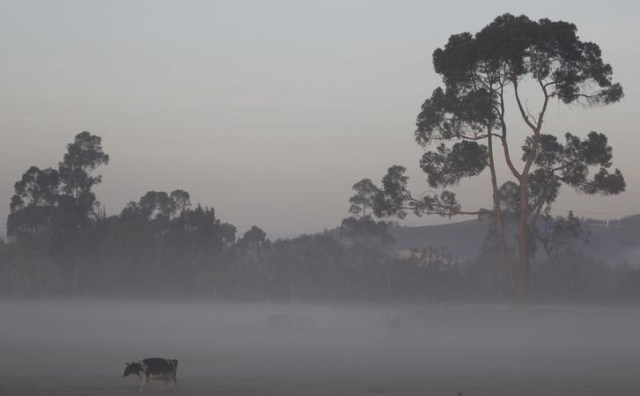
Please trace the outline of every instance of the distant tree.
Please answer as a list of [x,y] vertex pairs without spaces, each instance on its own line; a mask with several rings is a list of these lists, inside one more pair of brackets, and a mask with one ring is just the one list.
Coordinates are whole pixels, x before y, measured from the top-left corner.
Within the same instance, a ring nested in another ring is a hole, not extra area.
[[55,219],[55,213],[57,209],[59,197],[59,174],[57,170],[50,168],[41,171],[38,167],[32,166],[23,175],[20,181],[16,182],[14,186],[15,193],[12,197],[10,205],[10,214],[7,220],[7,233],[9,237],[35,238],[41,236],[42,232],[52,233],[52,223]]
[[91,264],[88,259],[92,243],[89,239],[88,231],[95,223],[98,217],[99,203],[92,188],[103,181],[101,175],[92,175],[98,167],[109,163],[109,156],[103,152],[100,137],[85,131],[75,135],[74,142],[67,145],[67,152],[59,163],[60,189],[58,215],[57,223],[60,230],[54,244],[54,259],[62,264],[63,269],[72,270],[71,281],[71,295],[76,295],[81,277],[80,270],[84,268],[87,273]]
[[369,179],[363,179],[353,185],[353,190],[357,193],[349,199],[351,204],[349,211],[353,216],[343,219],[339,230],[341,239],[357,244],[374,245],[378,247],[388,247],[394,244],[395,240],[390,232],[391,223],[382,221],[375,222],[372,217],[375,211],[383,206],[380,202],[375,201],[383,197],[381,190]]
[[[175,281],[182,279],[182,284],[186,286],[191,293],[201,274],[219,273],[224,263],[224,257],[230,249],[235,240],[236,229],[233,225],[223,222],[217,217],[213,208],[198,205],[194,208],[184,210],[170,222],[167,235],[160,237],[161,246],[160,250],[164,268],[169,268],[169,275],[168,282],[173,283],[181,283]],[[204,286],[213,290],[223,279],[213,279],[212,283]]]
[[351,204],[349,212],[357,216],[365,216],[369,215],[375,205],[375,200],[380,192],[377,186],[369,179],[363,179],[355,184],[354,183],[353,189],[357,193],[349,200]]
[[187,243],[192,251],[191,255],[198,257],[205,257],[218,254],[229,248],[235,240],[236,229],[233,225],[223,222],[215,216],[215,209],[198,205],[193,209],[183,210],[171,223],[171,235],[178,236]]
[[[611,296],[612,292],[617,292],[621,282],[614,279],[614,269],[610,266],[592,256],[588,256],[570,248],[566,248],[556,253],[553,260],[540,263],[533,272],[533,286],[536,291],[542,294],[541,298],[551,298],[562,301],[588,301],[596,299],[602,301]],[[617,288],[614,282],[619,284]]]
[[57,170],[50,168],[42,170],[34,166],[30,167],[23,175],[20,181],[16,182],[14,187],[15,193],[11,200],[10,213],[7,226],[9,235],[13,236],[21,230],[28,232],[35,232],[37,227],[56,220],[56,228],[77,229],[96,218],[98,203],[92,190],[93,187],[101,182],[101,176],[90,175],[99,165],[108,164],[109,156],[104,153],[101,146],[101,138],[85,131],[75,136],[74,142],[67,146],[67,151]]
[[227,254],[235,241],[236,230],[234,226],[218,219],[213,208],[197,205],[191,208],[190,193],[177,189],[170,193],[159,191],[148,191],[137,202],[133,201],[128,203],[119,216],[111,220],[110,232],[104,240],[102,250],[118,252],[119,256],[116,260],[123,266],[122,270],[130,273],[132,279],[141,278],[137,287],[155,293],[159,292],[191,294],[214,289],[222,279]]
[[269,295],[273,298],[293,301],[334,300],[339,298],[345,289],[342,283],[348,281],[344,275],[344,266],[345,250],[337,239],[327,234],[318,234],[314,235],[302,235],[293,239],[275,241],[272,245],[269,258],[268,289]]
[[77,227],[91,219],[95,219],[98,203],[92,189],[96,185],[102,181],[101,175],[93,176],[92,172],[98,167],[109,163],[109,156],[103,152],[100,137],[85,131],[75,136],[74,142],[67,145],[67,152],[59,165],[60,184],[62,204],[76,215]]
[[383,221],[375,221],[369,215],[358,218],[354,217],[350,217],[343,219],[339,230],[341,239],[353,244],[358,244],[379,249],[384,249],[389,247],[395,243],[395,239],[390,233],[390,224]]
[[101,176],[92,176],[93,171],[102,164],[108,164],[109,158],[102,150],[101,138],[85,131],[76,135],[73,142],[67,146],[67,151],[57,170],[49,168],[42,170],[34,166],[30,167],[15,184],[10,206],[10,214],[7,220],[7,233],[10,238],[31,244],[31,248],[36,250],[44,257],[32,262],[46,262],[72,273],[71,290],[75,296],[77,285],[78,270],[89,245],[86,231],[97,221],[99,205],[92,188],[101,182]]
[[268,261],[271,250],[271,241],[267,238],[267,234],[259,227],[254,225],[239,238],[230,250],[228,270],[233,287],[229,292],[237,299],[260,299],[265,298],[269,272],[268,265]]
[[191,206],[190,197],[189,193],[183,190],[175,190],[170,193],[153,191],[148,192],[140,198],[138,202],[129,202],[123,212],[124,215],[133,214],[139,215],[148,220],[152,220],[167,221],[178,216],[185,210]]
[[535,238],[543,248],[548,258],[553,261],[560,254],[571,247],[575,240],[581,239],[584,243],[588,242],[589,232],[583,228],[579,219],[574,216],[573,212],[570,211],[567,217],[559,216],[553,218],[549,215],[542,219],[541,226],[535,230]]
[[259,255],[261,250],[268,247],[270,243],[266,236],[267,234],[260,227],[253,225],[249,230],[245,232],[243,236],[238,240],[236,245],[238,250],[245,256],[250,256]]
[[[592,105],[615,103],[623,97],[622,86],[611,81],[612,67],[602,61],[599,45],[579,40],[575,24],[545,19],[535,22],[526,17],[506,14],[497,18],[475,35],[464,33],[452,35],[445,47],[434,50],[433,61],[436,72],[442,76],[444,87],[438,87],[424,103],[417,119],[416,141],[427,149],[419,164],[427,175],[430,188],[444,188],[457,184],[464,178],[476,176],[489,169],[493,207],[484,211],[463,211],[453,192],[445,190],[439,194],[430,193],[416,198],[408,191],[404,167],[394,166],[390,168],[375,199],[374,214],[404,216],[409,210],[418,215],[433,214],[449,216],[484,212],[493,215],[503,263],[515,290],[517,302],[524,302],[528,292],[532,234],[541,215],[549,210],[563,183],[587,194],[620,194],[626,187],[621,171],[609,172],[612,157],[606,136],[592,131],[585,140],[567,133],[565,143],[558,142],[556,137],[542,132],[549,103],[554,99],[566,104],[581,103]],[[511,105],[529,133],[523,145],[522,163],[517,163],[510,149],[514,135],[508,134],[507,113]],[[517,224],[517,261],[513,256],[508,245],[504,211],[505,205],[514,205]],[[531,113],[523,97],[523,86],[538,90],[541,104],[537,113]],[[498,183],[496,163],[500,150],[513,179],[502,186]],[[509,196],[509,203],[502,199]]]

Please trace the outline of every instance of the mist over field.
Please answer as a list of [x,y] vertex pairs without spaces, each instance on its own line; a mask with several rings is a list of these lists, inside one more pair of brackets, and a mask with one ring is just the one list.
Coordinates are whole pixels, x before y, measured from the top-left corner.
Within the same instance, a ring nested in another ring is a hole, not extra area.
[[640,386],[637,369],[640,358],[640,308],[551,307],[533,306],[524,310],[502,305],[382,305],[220,304],[210,303],[115,301],[67,302],[8,302],[0,303],[0,348],[3,352],[0,381],[0,394],[5,395],[107,395],[136,394],[139,384],[138,378],[120,378],[125,362],[156,356],[179,359],[178,384],[181,395],[323,395],[327,394],[442,395],[558,395],[636,395]]

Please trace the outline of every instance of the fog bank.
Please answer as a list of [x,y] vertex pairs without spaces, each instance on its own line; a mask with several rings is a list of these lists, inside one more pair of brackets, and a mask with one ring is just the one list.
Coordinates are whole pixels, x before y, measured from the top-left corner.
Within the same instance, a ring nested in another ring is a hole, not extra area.
[[28,377],[35,381],[39,378],[74,378],[89,382],[94,377],[129,390],[138,386],[135,380],[119,378],[125,362],[152,356],[178,358],[181,386],[187,389],[205,379],[210,386],[234,378],[242,382],[257,378],[292,381],[321,381],[339,378],[359,381],[367,386],[389,386],[397,381],[419,381],[418,389],[428,389],[438,383],[458,384],[464,389],[476,389],[476,394],[504,385],[520,391],[513,394],[580,386],[586,391],[600,389],[609,385],[638,390],[637,363],[640,358],[640,317],[638,308],[536,307],[521,310],[506,306],[367,306],[110,302],[0,302],[0,348],[5,356],[0,367],[4,379]]

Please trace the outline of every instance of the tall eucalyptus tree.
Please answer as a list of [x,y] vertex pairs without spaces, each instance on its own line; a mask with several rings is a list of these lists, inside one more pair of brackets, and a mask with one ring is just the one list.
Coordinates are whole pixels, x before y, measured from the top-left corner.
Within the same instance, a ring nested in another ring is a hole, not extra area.
[[[410,210],[418,215],[435,214],[446,216],[486,212],[492,216],[495,222],[505,269],[515,288],[517,301],[524,302],[528,291],[532,237],[539,219],[548,213],[563,184],[588,194],[619,194],[625,190],[625,181],[619,169],[611,170],[612,150],[604,134],[592,132],[584,139],[567,133],[563,142],[543,128],[549,105],[553,99],[565,104],[609,105],[623,98],[622,85],[612,82],[612,67],[602,60],[600,48],[597,44],[580,40],[575,24],[547,19],[532,21],[528,17],[504,14],[474,35],[468,32],[452,35],[445,46],[434,51],[433,62],[436,73],[442,76],[443,86],[436,88],[424,103],[417,118],[416,141],[427,150],[420,161],[430,187],[443,189],[459,183],[462,179],[489,173],[493,207],[483,211],[464,211],[453,192],[447,190],[415,198],[409,191],[404,167],[392,166],[372,202],[374,213],[379,216],[395,215],[402,217]],[[509,211],[517,217],[517,254],[512,253],[508,243],[505,215]],[[514,130],[525,131],[521,159],[513,151]],[[499,159],[508,168],[509,180],[502,184],[498,182]],[[365,198],[368,191],[375,190],[365,183],[355,185],[356,197]],[[531,97],[533,89],[537,90],[539,109],[530,110],[525,96]],[[520,125],[507,124],[509,109],[514,109]],[[357,186],[368,186],[366,191],[362,190]]]

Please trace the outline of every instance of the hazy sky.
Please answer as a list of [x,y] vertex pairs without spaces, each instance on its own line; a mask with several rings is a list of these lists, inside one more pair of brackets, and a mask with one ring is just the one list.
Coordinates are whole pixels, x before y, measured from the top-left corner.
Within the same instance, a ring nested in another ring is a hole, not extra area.
[[[417,166],[422,150],[413,140],[414,125],[420,106],[441,81],[433,70],[430,54],[454,33],[478,31],[502,13],[525,14],[533,19],[548,18],[576,23],[580,38],[600,44],[605,61],[613,66],[615,80],[622,83],[627,97],[615,106],[590,109],[552,104],[545,131],[584,135],[592,130],[608,134],[614,149],[614,161],[627,178],[627,192],[619,197],[605,198],[576,195],[566,189],[555,207],[559,213],[574,207],[579,215],[611,219],[640,212],[639,138],[635,116],[640,106],[638,73],[640,61],[637,39],[640,35],[640,8],[635,1],[485,1],[481,2],[377,1],[41,1],[0,1],[0,217],[3,231],[14,183],[30,166],[55,167],[75,135],[85,129],[100,136],[112,162],[99,170],[104,181],[95,191],[109,214],[118,214],[125,205],[150,190],[169,191],[180,188],[191,192],[192,201],[215,207],[218,217],[239,227],[241,233],[253,224],[261,226],[272,238],[335,227],[346,216],[352,184],[366,176],[377,182],[392,163],[409,167],[414,192],[426,189],[425,177]],[[467,209],[490,206],[489,179],[483,177],[458,188]],[[407,224],[430,224],[441,218],[408,219]]]

